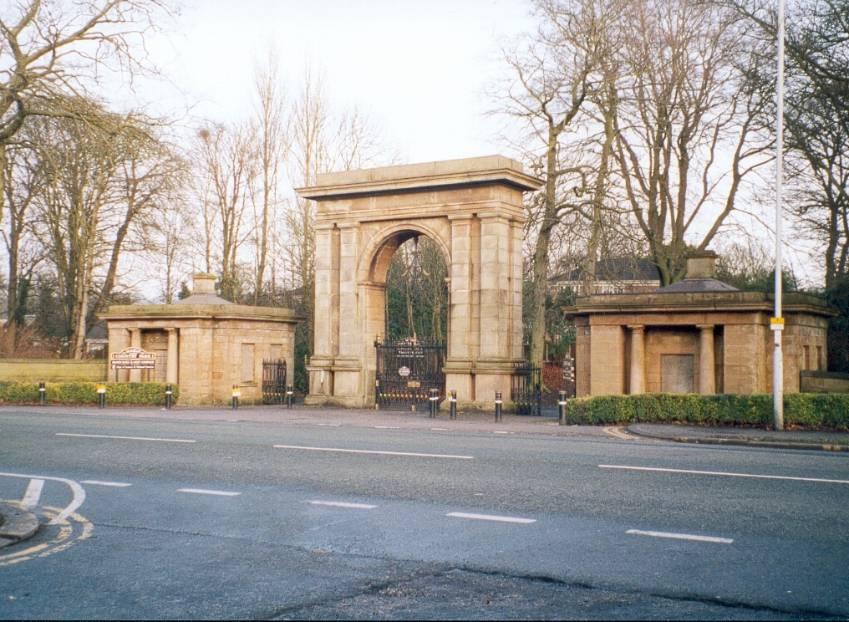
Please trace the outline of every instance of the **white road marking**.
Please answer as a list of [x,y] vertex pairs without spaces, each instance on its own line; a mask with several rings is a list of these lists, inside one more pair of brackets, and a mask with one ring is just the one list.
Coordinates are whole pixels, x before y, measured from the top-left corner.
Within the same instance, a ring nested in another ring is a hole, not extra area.
[[401,429],[400,426],[391,426],[377,425],[373,427],[376,429]]
[[0,477],[8,477],[28,479],[39,479],[51,481],[57,481],[65,484],[71,488],[72,494],[72,501],[51,520],[49,524],[54,525],[65,523],[67,518],[73,514],[84,503],[86,495],[84,490],[80,484],[75,481],[63,478],[46,476],[40,476],[0,472]]
[[842,484],[849,485],[849,480],[798,477],[727,472],[691,470],[649,467],[643,467],[620,465],[598,465],[600,468],[629,470],[653,472],[662,472],[688,474],[748,478],[814,482]]
[[307,503],[314,505],[335,507],[355,509],[373,509],[377,507],[376,505],[358,503],[342,502],[326,501],[312,500]]
[[473,460],[474,456],[407,452],[369,450],[360,450],[337,448],[287,445],[274,445],[273,448],[295,449],[311,451],[330,452],[361,454],[384,455],[410,457],[437,458],[452,459]]
[[635,535],[640,535],[659,538],[663,538],[685,540],[703,542],[727,544],[733,543],[733,539],[689,534],[667,532],[647,531],[634,529],[626,530],[626,534]]
[[194,494],[198,494],[231,497],[238,496],[242,493],[238,492],[221,491],[204,489],[185,488],[177,489],[177,492],[187,493]]
[[489,521],[522,524],[530,524],[536,522],[536,520],[527,518],[480,514],[456,512],[451,512],[445,515],[451,517],[468,519]]
[[85,480],[81,482],[82,484],[121,488],[125,487],[129,487],[133,484],[117,482],[113,482],[94,480]]
[[316,424],[316,425],[324,427],[340,427],[341,424],[320,423],[318,423]]
[[109,435],[90,434],[68,433],[56,433],[56,436],[88,438],[113,439],[163,442],[180,443],[196,443],[196,440],[183,439],[165,438],[141,437]]
[[448,429],[447,428],[437,427],[433,427],[429,429],[432,431],[448,431]]
[[34,508],[38,505],[42,492],[45,481],[42,479],[31,479],[27,487],[24,495],[21,501],[21,504],[24,509],[30,509]]
[[509,431],[505,431],[497,430],[492,432],[495,434],[497,434],[506,435],[510,433]]

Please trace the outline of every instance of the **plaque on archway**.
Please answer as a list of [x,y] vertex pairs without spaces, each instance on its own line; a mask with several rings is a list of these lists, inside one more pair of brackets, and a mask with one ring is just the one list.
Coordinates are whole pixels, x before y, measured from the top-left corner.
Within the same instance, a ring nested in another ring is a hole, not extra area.
[[526,218],[522,203],[522,193],[539,188],[542,182],[524,173],[521,163],[499,155],[474,158],[318,175],[316,185],[296,190],[303,197],[317,202],[315,236],[314,345],[308,368],[310,387],[307,403],[365,407],[376,404],[377,356],[374,344],[384,332],[387,272],[393,255],[402,243],[419,235],[429,238],[442,254],[448,269],[449,302],[447,351],[443,369],[447,390],[456,390],[462,406],[490,404],[496,390],[509,395],[512,366],[522,359],[522,231]]

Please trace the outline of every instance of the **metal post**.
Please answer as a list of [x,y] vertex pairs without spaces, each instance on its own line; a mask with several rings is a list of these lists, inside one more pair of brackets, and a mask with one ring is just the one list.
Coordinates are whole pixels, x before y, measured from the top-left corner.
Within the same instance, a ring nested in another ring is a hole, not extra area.
[[172,397],[173,395],[172,384],[166,385],[165,398],[165,409],[170,410],[172,406]]
[[294,394],[293,386],[289,385],[286,392],[287,408],[291,409],[293,405],[293,392]]
[[239,405],[240,389],[239,391],[238,385],[233,384],[232,389],[232,397],[231,406],[232,410],[238,409]]
[[439,397],[438,394],[438,389],[430,389],[429,404],[429,418],[436,418]]
[[783,122],[784,108],[785,0],[778,0],[777,41],[777,56],[778,54],[776,85],[777,114],[776,123],[776,198],[775,229],[776,236],[775,257],[775,300],[774,317],[770,323],[774,333],[773,368],[773,386],[774,430],[784,430],[783,403],[783,369],[782,336],[783,323],[782,310],[782,228],[783,192]]
[[566,425],[566,391],[559,391],[558,409],[559,421],[559,425]]
[[104,384],[100,384],[97,386],[98,402],[98,408],[101,409],[105,408],[106,394],[106,387]]
[[498,390],[495,394],[495,422],[501,422],[502,418],[502,393]]
[[456,390],[451,390],[450,393],[449,404],[450,402],[449,418],[452,420],[456,420],[457,416],[457,405]]
[[46,404],[46,389],[45,382],[39,382],[39,403],[42,405]]

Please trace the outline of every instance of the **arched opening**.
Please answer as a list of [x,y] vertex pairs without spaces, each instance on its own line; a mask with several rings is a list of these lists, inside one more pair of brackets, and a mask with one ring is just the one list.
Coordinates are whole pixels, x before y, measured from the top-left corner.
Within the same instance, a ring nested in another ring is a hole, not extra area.
[[448,323],[449,294],[448,283],[448,265],[443,251],[435,241],[418,231],[403,230],[395,233],[376,251],[370,274],[372,283],[379,284],[377,290],[382,296],[383,329],[375,343],[375,403],[382,408],[418,409],[427,405],[433,388],[442,399],[444,395],[444,368]]
[[413,338],[445,343],[447,336],[448,308],[448,268],[439,247],[426,236],[416,235],[400,245],[393,255],[387,272],[385,296],[385,338],[392,340]]

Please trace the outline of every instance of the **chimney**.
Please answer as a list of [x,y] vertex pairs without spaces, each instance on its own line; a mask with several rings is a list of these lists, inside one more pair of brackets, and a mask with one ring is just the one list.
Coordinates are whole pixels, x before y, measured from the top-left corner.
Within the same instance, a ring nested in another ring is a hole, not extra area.
[[197,295],[208,294],[215,295],[215,284],[217,280],[217,276],[209,273],[193,273],[193,281],[192,294]]
[[712,250],[705,250],[703,251],[697,251],[690,254],[687,259],[686,268],[686,278],[714,278],[715,274],[715,263],[718,255]]

